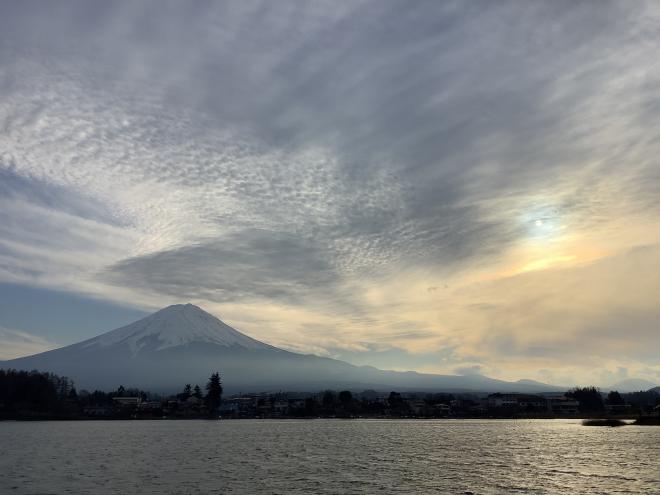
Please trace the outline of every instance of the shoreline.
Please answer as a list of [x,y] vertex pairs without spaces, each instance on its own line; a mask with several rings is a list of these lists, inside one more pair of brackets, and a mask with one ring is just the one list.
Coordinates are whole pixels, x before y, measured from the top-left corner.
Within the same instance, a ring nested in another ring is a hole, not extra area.
[[244,418],[222,417],[215,418],[205,417],[190,417],[186,418],[168,417],[126,417],[122,418],[104,417],[85,417],[81,418],[61,417],[35,418],[10,418],[0,419],[0,424],[6,422],[74,422],[111,421],[225,421],[316,421],[321,420],[344,421],[422,421],[426,422],[449,421],[484,421],[488,422],[507,421],[551,421],[555,420],[580,421],[586,426],[612,426],[612,422],[617,422],[617,426],[655,426],[660,425],[660,417],[650,416],[636,417],[623,417],[601,418],[584,416],[558,417],[439,417],[435,418],[423,417],[377,417],[372,417],[256,417]]

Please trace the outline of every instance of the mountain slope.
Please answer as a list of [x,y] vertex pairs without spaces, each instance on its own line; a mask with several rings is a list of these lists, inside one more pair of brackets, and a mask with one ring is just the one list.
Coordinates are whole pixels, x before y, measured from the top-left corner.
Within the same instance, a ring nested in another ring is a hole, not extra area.
[[172,347],[187,345],[197,342],[203,342],[223,347],[230,347],[235,346],[247,349],[274,349],[237,331],[212,315],[191,304],[170,306],[161,310],[138,321],[73,346],[82,349],[118,346],[128,346],[134,356],[151,351],[158,351]]
[[1,368],[36,369],[57,373],[74,379],[79,389],[114,389],[119,385],[140,387],[148,390],[168,392],[180,389],[186,383],[203,385],[211,373],[217,370],[221,372],[227,393],[241,392],[283,390],[316,391],[326,388],[362,390],[371,388],[380,390],[505,391],[534,392],[557,390],[557,388],[536,382],[506,382],[477,375],[467,376],[437,375],[408,372],[383,371],[369,366],[355,366],[342,361],[310,355],[303,355],[279,349],[246,336],[195,306],[188,304],[167,307],[134,323],[79,343],[39,354],[0,363]]

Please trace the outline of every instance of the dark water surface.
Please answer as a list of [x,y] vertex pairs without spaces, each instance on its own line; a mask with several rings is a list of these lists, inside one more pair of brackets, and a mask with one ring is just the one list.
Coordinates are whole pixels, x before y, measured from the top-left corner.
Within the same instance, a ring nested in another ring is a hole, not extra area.
[[582,427],[578,420],[440,420],[434,421],[248,420],[240,421],[99,421],[77,422],[0,422],[0,494],[128,494],[137,493],[170,494],[299,494],[388,493],[497,494],[519,493],[540,494],[660,494],[660,426],[628,426],[617,428]]

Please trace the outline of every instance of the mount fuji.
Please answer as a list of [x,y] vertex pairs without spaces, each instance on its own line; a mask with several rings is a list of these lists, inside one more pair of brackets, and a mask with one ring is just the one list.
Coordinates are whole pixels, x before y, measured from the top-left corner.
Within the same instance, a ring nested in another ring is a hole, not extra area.
[[439,375],[379,370],[369,366],[356,366],[334,359],[289,352],[256,340],[239,332],[193,304],[169,306],[136,322],[82,342],[31,356],[0,362],[0,368],[48,371],[74,379],[78,389],[112,390],[121,385],[162,392],[172,392],[180,389],[187,383],[203,385],[212,372],[219,371],[223,379],[225,390],[230,393],[284,390],[295,391],[318,391],[326,388],[359,390],[474,391],[500,391],[537,392],[558,390],[542,383],[528,381],[510,382],[492,379],[480,375],[468,376]]

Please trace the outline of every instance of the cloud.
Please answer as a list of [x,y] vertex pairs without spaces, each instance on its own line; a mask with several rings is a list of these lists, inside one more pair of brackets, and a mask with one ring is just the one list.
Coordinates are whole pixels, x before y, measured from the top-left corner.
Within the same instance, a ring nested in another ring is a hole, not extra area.
[[45,339],[23,331],[0,327],[0,360],[7,360],[29,355],[35,354],[59,347]]
[[207,299],[222,302],[234,302],[244,300],[267,299],[290,304],[300,303],[312,293],[330,292],[339,282],[338,274],[332,264],[333,253],[320,243],[299,238],[280,232],[261,230],[243,230],[233,234],[200,244],[125,260],[108,269],[108,276],[116,283],[182,298]]
[[[437,361],[438,369],[451,370],[479,363],[494,370],[482,357],[551,360],[537,365],[547,370],[579,359],[570,349],[590,342],[606,358],[621,352],[656,364],[633,340],[617,335],[626,324],[640,342],[653,342],[651,320],[657,316],[633,278],[657,262],[634,248],[659,244],[660,169],[656,160],[660,150],[654,126],[660,68],[652,63],[658,35],[650,27],[660,16],[654,3],[588,5],[458,2],[309,4],[261,2],[183,5],[69,2],[45,6],[28,1],[0,6],[0,279],[87,294],[148,308],[192,298],[230,316],[254,333],[297,348],[363,348],[365,355],[384,348],[420,356],[424,349],[452,349],[451,361]],[[631,271],[607,278],[607,261],[629,252]],[[622,303],[593,282],[627,286],[633,296]],[[323,332],[334,336],[319,345]]]
[[461,366],[457,367],[454,371],[457,375],[465,376],[480,375],[484,373],[484,368],[480,365],[471,365],[467,366]]

